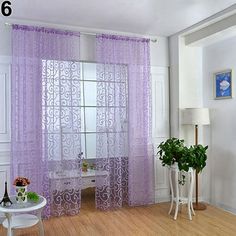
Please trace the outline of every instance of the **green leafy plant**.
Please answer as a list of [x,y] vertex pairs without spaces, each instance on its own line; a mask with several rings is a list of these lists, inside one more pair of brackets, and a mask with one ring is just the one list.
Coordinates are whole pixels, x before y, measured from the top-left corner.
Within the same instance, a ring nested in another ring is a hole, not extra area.
[[38,202],[39,200],[39,195],[35,192],[27,192],[27,196],[28,200],[30,200],[34,202]]
[[197,173],[201,172],[204,168],[206,165],[207,157],[206,152],[208,148],[208,146],[205,146],[205,147],[199,144],[199,145],[192,146],[189,148],[189,152],[191,156],[190,156],[189,160],[191,167],[197,171]]
[[[184,140],[182,140],[175,138],[170,138],[163,142],[158,146],[158,154],[163,166],[170,166],[174,164],[175,163],[177,163],[180,171],[186,171],[186,172],[191,168],[196,169],[197,173],[201,172],[206,165],[207,156],[206,153],[208,146],[196,145],[188,147],[184,145]],[[182,179],[178,181],[182,186],[185,182],[185,176],[184,178],[182,174]]]
[[184,140],[182,140],[175,138],[169,138],[171,139],[167,139],[165,142],[161,142],[159,146],[158,147],[159,150],[157,154],[159,155],[159,159],[162,161],[162,165],[164,166],[166,165],[170,166],[174,164],[176,161],[178,164],[179,159],[182,158],[184,150]]

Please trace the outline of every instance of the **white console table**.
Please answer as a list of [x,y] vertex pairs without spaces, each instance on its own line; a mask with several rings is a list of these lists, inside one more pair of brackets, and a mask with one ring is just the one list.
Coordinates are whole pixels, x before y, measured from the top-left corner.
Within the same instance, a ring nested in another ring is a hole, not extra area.
[[69,188],[70,178],[74,178],[73,179],[82,177],[82,189],[85,189],[91,187],[95,187],[96,185],[96,175],[99,176],[107,176],[108,172],[106,171],[101,171],[97,172],[94,170],[89,169],[87,172],[83,172],[83,170],[80,177],[80,173],[77,171],[68,171],[56,172],[52,172],[50,173],[50,177],[51,181],[61,180],[65,182],[65,185]]
[[87,172],[83,172],[82,170],[82,189],[85,189],[91,187],[95,187],[96,183],[95,185],[95,170],[88,170]]
[[[37,224],[39,225],[39,234],[40,236],[44,236],[44,230],[42,221],[41,217],[41,213],[46,204],[47,203],[45,198],[41,196],[40,197],[39,201],[36,203],[29,201],[25,203],[17,203],[15,197],[15,196],[10,197],[10,198],[13,203],[12,205],[8,207],[4,207],[0,206],[0,212],[5,214],[6,218],[3,222],[3,226],[8,229],[7,230],[7,236],[12,236],[13,234],[12,230],[14,229],[18,229],[30,227]],[[37,215],[29,214],[25,214],[27,213],[34,212],[32,211],[37,211]],[[21,213],[17,215],[13,215],[17,213]]]

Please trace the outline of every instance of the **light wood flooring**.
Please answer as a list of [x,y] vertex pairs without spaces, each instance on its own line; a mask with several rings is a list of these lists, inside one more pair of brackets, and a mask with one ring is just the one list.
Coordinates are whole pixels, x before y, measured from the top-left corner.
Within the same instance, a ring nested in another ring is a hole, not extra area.
[[[169,203],[164,203],[143,207],[125,207],[119,210],[103,212],[95,209],[94,198],[94,192],[90,190],[83,191],[82,198],[82,207],[81,212],[78,216],[54,218],[44,221],[45,236],[77,236],[84,235],[88,236],[125,235],[131,235],[138,236],[140,235],[181,236],[189,235],[214,236],[216,235],[221,236],[236,235],[236,216],[211,206],[208,206],[206,211],[198,211],[191,222],[188,219],[186,208],[185,206],[180,214],[179,212],[177,221],[174,221],[172,217],[168,215]],[[38,235],[38,230],[36,226],[22,230],[16,230],[14,236],[34,236]],[[6,235],[6,230],[0,225],[0,235],[2,236]]]

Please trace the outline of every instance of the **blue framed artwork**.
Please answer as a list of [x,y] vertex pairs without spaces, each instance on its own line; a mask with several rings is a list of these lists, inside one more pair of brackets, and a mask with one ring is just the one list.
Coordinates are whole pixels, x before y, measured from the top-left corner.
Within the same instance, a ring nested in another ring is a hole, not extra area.
[[218,72],[214,74],[214,81],[215,87],[214,85],[215,95],[215,99],[219,99],[232,98],[232,70],[226,70],[224,71]]

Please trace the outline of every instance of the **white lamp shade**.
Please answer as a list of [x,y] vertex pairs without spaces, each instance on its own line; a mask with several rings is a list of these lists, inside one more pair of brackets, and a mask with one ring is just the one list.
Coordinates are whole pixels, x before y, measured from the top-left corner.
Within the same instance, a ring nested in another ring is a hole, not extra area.
[[199,125],[209,125],[210,123],[209,113],[209,109],[207,108],[184,108],[182,112],[182,124]]

